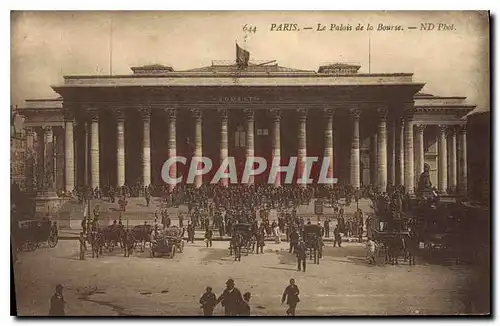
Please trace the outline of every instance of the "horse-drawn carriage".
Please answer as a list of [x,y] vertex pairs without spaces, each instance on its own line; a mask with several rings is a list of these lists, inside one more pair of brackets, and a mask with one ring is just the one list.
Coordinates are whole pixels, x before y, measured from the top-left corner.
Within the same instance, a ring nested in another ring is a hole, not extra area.
[[172,227],[160,232],[155,236],[152,237],[151,246],[151,257],[160,256],[167,254],[171,258],[175,258],[176,251],[183,252],[184,242],[182,236],[182,229],[176,227]]
[[309,252],[309,259],[314,261],[315,264],[319,264],[319,261],[322,256],[322,252],[323,244],[322,235],[323,231],[321,225],[305,225],[304,227],[303,236],[304,242]]
[[245,250],[245,255],[252,251],[255,246],[255,240],[252,233],[252,225],[247,223],[238,223],[233,226],[232,237],[230,243],[229,251],[231,256],[234,250],[235,260],[241,260],[241,254],[242,250]]
[[376,251],[379,253],[383,252],[385,256],[385,261],[394,264],[398,264],[400,254],[404,259],[409,261],[409,265],[415,264],[415,254],[418,247],[418,237],[416,233],[409,228],[411,222],[407,215],[399,214],[395,216],[391,214],[385,214],[372,217],[372,224],[368,226],[371,230],[371,237],[377,245],[378,250]]
[[47,219],[43,220],[26,220],[14,222],[14,232],[13,236],[16,248],[20,250],[22,249],[31,250],[38,248],[41,244],[46,242],[50,248],[54,248],[58,242],[58,234],[57,227]]

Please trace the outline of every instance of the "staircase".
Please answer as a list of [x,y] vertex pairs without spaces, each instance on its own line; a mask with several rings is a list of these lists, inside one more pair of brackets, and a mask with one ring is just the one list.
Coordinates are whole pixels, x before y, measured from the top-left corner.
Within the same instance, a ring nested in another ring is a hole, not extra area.
[[[148,207],[144,198],[127,198],[128,203],[125,212],[120,212],[118,202],[113,203],[103,200],[92,200],[91,205],[91,212],[96,205],[99,205],[100,217],[100,225],[106,225],[112,224],[114,220],[119,220],[121,214],[124,225],[128,221],[129,225],[135,225],[142,224],[146,221],[151,224],[154,220],[155,215],[155,211],[158,211],[158,217],[161,218],[160,210],[165,208],[161,198],[152,198]],[[84,215],[85,207],[78,203],[78,199],[74,198],[65,203],[57,213],[59,228],[64,229],[80,229],[82,220]],[[299,206],[296,213],[307,220],[309,218],[313,222],[317,221],[317,217],[314,213],[314,204],[312,201],[311,204]],[[168,211],[174,225],[176,225],[177,216],[182,213],[187,217],[188,209],[185,204],[177,208],[168,208]],[[373,212],[371,205],[371,201],[367,199],[361,199],[359,202],[359,207],[365,214]],[[344,206],[344,212],[345,216],[353,216],[356,210],[356,204],[352,203],[349,207]],[[333,208],[328,206],[323,207],[323,217],[333,217]],[[344,204],[343,199],[339,203]]]

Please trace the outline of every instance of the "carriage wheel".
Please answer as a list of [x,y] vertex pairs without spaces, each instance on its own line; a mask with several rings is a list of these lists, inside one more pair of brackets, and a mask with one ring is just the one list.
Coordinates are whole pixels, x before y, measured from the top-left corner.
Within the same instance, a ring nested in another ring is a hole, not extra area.
[[54,248],[57,245],[58,241],[58,235],[56,234],[50,234],[48,240],[48,244],[50,248]]
[[176,247],[175,245],[172,245],[171,251],[171,255],[170,258],[173,259],[175,257]]

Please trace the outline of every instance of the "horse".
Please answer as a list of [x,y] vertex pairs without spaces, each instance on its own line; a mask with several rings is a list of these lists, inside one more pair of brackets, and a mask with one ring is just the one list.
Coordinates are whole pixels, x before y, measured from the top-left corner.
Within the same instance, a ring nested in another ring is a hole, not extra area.
[[98,258],[100,254],[101,256],[102,254],[102,248],[104,247],[105,239],[104,234],[102,231],[98,230],[99,231],[93,231],[87,234],[87,241],[90,243],[92,252],[92,258]]
[[306,246],[309,250],[309,259],[314,261],[315,264],[319,264],[319,261],[322,256],[322,251],[323,243],[321,237],[320,237],[316,235],[312,235],[312,236],[308,241]]
[[122,236],[122,235],[124,231],[124,226],[122,225],[110,225],[103,229],[104,239],[105,239],[105,243],[110,252],[112,252],[117,244],[120,244],[120,247],[123,247]]
[[136,243],[136,241],[133,230],[126,229],[121,235],[122,235],[121,242],[123,243],[124,251],[124,257],[129,257],[133,250]]
[[153,226],[151,225],[136,225],[131,231],[133,234],[135,241],[134,247],[138,244],[140,245],[141,251],[145,251],[144,250],[146,246],[146,243],[151,241],[150,237],[151,233],[153,230]]

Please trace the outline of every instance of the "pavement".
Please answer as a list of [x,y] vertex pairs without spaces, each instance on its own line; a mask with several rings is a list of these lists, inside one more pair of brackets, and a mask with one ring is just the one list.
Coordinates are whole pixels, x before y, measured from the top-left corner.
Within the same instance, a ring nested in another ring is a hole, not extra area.
[[[442,264],[429,264],[418,258],[416,266],[409,266],[404,260],[395,266],[385,264],[381,256],[374,266],[367,263],[364,249],[360,243],[345,243],[341,249],[327,245],[319,265],[312,264],[308,259],[307,272],[297,272],[295,256],[288,253],[287,243],[266,243],[265,254],[245,254],[238,263],[228,254],[228,242],[214,242],[212,248],[207,248],[203,242],[197,241],[193,244],[186,244],[183,253],[177,253],[173,259],[167,257],[151,258],[148,249],[126,258],[118,249],[114,252],[106,252],[97,259],[92,259],[88,252],[84,261],[78,259],[78,241],[61,240],[55,248],[41,247],[35,251],[19,253],[14,267],[16,298],[18,314],[24,316],[46,316],[49,309],[50,297],[56,284],[63,283],[67,315],[74,316],[196,316],[202,314],[198,301],[206,286],[212,286],[217,296],[223,291],[227,278],[234,278],[237,287],[242,293],[249,291],[252,295],[250,303],[252,315],[263,316],[283,316],[287,307],[280,304],[281,295],[290,278],[294,278],[300,290],[300,302],[297,308],[297,316],[326,315],[451,315],[485,312],[484,303],[489,297],[489,270],[447,262]],[[219,305],[215,310],[215,315],[223,315],[223,310]]]

